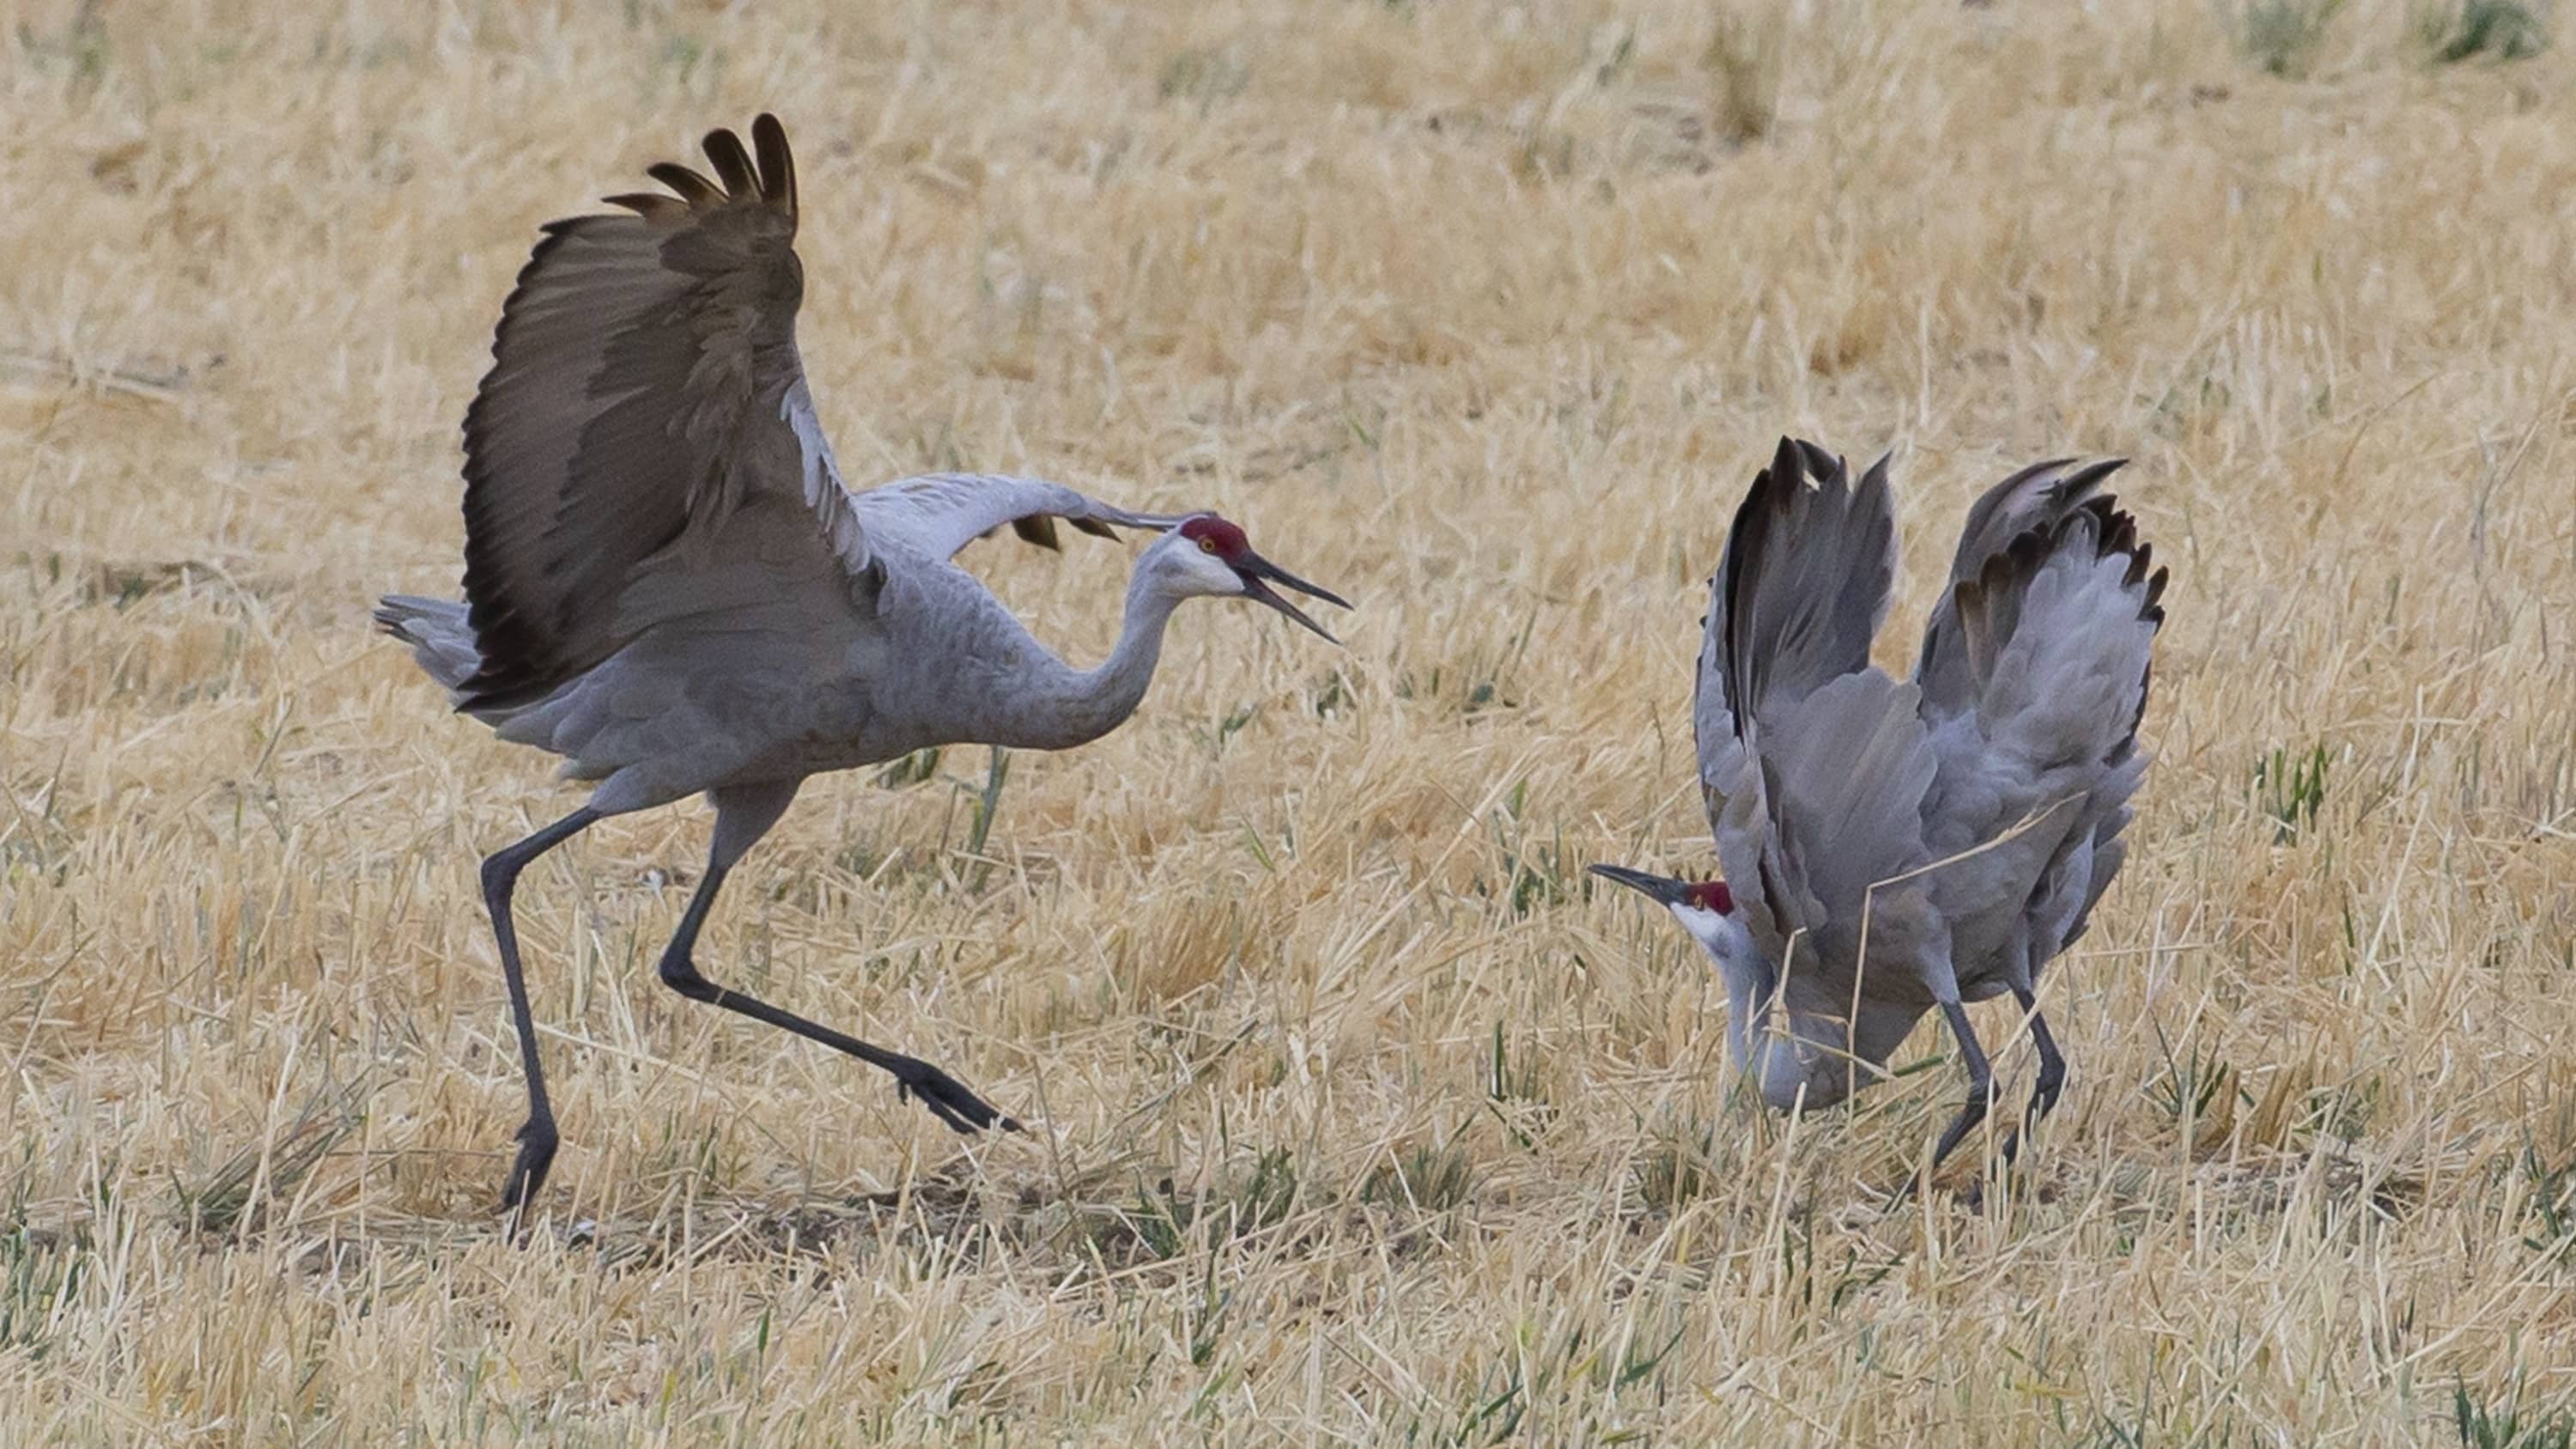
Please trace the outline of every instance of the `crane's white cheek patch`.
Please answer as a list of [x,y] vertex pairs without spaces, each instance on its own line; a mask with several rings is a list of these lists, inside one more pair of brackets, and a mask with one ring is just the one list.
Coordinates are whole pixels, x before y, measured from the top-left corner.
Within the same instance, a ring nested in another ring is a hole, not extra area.
[[1234,570],[1213,556],[1192,546],[1181,555],[1183,572],[1197,591],[1213,595],[1232,595],[1246,592],[1244,581]]
[[1725,919],[1715,912],[1699,907],[1682,904],[1674,904],[1669,907],[1673,914],[1692,935],[1712,951],[1720,950]]

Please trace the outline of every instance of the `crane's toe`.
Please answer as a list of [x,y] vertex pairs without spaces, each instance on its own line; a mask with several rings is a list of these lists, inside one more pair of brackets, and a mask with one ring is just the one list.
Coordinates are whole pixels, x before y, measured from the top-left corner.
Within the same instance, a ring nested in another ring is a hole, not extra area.
[[1022,1130],[1018,1121],[1003,1115],[947,1073],[926,1063],[913,1062],[910,1069],[896,1072],[899,1097],[917,1100],[956,1132],[971,1133],[997,1127],[1008,1132]]
[[544,1185],[559,1143],[558,1133],[550,1114],[531,1117],[517,1133],[519,1148],[505,1182],[500,1211],[506,1214],[524,1208]]

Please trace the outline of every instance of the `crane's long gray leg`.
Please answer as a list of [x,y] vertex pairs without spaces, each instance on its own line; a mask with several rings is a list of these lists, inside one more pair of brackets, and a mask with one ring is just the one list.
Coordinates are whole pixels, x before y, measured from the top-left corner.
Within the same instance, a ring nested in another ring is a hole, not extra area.
[[1941,1009],[1960,1047],[1970,1075],[1970,1094],[1957,1116],[1939,1139],[1928,1171],[1935,1169],[1966,1136],[1983,1122],[1991,1106],[1992,1082],[1989,1060],[1977,1040],[1962,1004],[1955,999],[1941,1003]]
[[2027,1017],[2033,1041],[2039,1056],[2039,1064],[2033,1091],[2019,1128],[2003,1145],[2001,1154],[2007,1165],[2014,1161],[2022,1137],[2035,1130],[2039,1121],[2052,1111],[2060,1096],[2066,1073],[2065,1060],[2036,1004],[2034,993],[2015,986],[2012,995]]
[[505,977],[529,1096],[530,1114],[516,1135],[520,1146],[506,1181],[501,1205],[504,1212],[521,1208],[540,1190],[558,1148],[559,1137],[543,1077],[534,1025],[512,918],[512,899],[518,875],[531,861],[601,818],[598,811],[585,807],[484,859],[481,878]]
[[708,980],[697,970],[692,959],[694,943],[723,880],[745,851],[768,831],[794,798],[799,782],[727,787],[709,793],[719,811],[708,867],[658,965],[661,981],[683,995],[779,1027],[885,1070],[896,1079],[900,1096],[915,1098],[953,1129],[966,1133],[998,1125],[1006,1130],[1019,1130],[1018,1122],[1002,1115],[945,1072],[925,1062],[872,1045]]

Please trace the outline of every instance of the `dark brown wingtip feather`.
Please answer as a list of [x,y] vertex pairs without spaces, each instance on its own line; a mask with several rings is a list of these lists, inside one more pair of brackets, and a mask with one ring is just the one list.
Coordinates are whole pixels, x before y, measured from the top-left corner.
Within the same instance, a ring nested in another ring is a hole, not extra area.
[[1075,517],[1066,520],[1078,531],[1093,536],[1115,541],[1119,536],[1114,528],[1108,524],[1096,519]]
[[2134,751],[2135,737],[2142,724],[2145,710],[2152,691],[2153,661],[2151,657],[2141,674],[2136,706],[2123,739],[2106,754],[2106,761],[2118,761]]
[[730,129],[719,128],[707,133],[702,142],[702,148],[723,184],[727,199],[738,202],[748,200],[760,194],[760,185],[749,155],[738,135]]
[[[2016,470],[1993,487],[1989,496],[2000,499],[2009,497],[2016,488],[2032,480],[2066,467],[2075,461],[2072,457],[2058,457],[2038,461]],[[2065,497],[2067,480],[2061,476],[2048,486],[2053,495]]]
[[1820,486],[1831,487],[1839,484],[1844,480],[1847,470],[1843,460],[1816,443],[1801,439],[1796,444],[1803,458],[1808,475],[1813,477]]
[[2005,645],[2017,630],[2027,582],[2036,576],[2052,552],[2058,531],[2033,529],[2017,536],[2004,552],[1989,561],[1981,576],[1985,612],[1991,626],[1990,639],[1994,653],[1986,660],[1983,672],[1990,674]]
[[1771,465],[1756,477],[1756,490],[1768,494],[1773,510],[1785,512],[1793,495],[1792,491],[1804,481],[1805,456],[1804,449],[1811,446],[1785,434],[1780,440]]
[[2129,460],[2125,458],[2112,458],[2095,462],[2062,477],[2050,487],[2053,495],[2060,500],[2084,499],[2088,503],[2094,500],[2085,497],[2102,483],[2126,466]]
[[2116,498],[2109,495],[2099,495],[2086,500],[2064,518],[2048,528],[2052,537],[2064,531],[2077,517],[2090,515],[2096,536],[2096,558],[2133,554],[2136,547],[2134,521],[2116,507]]
[[1796,439],[1783,435],[1769,466],[1758,471],[1731,523],[1717,581],[1728,611],[1721,666],[1731,706],[1730,714],[1739,738],[1749,738],[1751,703],[1760,688],[1752,668],[1750,641],[1753,627],[1751,581],[1774,520],[1785,516],[1798,488],[1803,486],[1803,459]]
[[772,113],[763,112],[752,124],[752,139],[757,152],[762,198],[767,204],[783,209],[792,220],[797,213],[797,191],[793,156],[783,126]]
[[647,168],[647,175],[671,189],[681,201],[693,208],[712,206],[722,203],[725,195],[714,183],[688,166],[675,162],[657,162]]
[[480,671],[459,686],[455,713],[523,707],[542,699],[556,687],[558,680],[542,679],[530,680],[511,675],[495,675],[487,680],[487,671]]
[[671,196],[658,193],[622,193],[602,198],[604,203],[634,211],[646,219],[654,221],[670,221],[685,216],[688,210],[687,204]]
[[2106,494],[2087,500],[2082,509],[2097,518],[2098,557],[2125,557],[2123,587],[2144,589],[2139,618],[2160,627],[2164,617],[2161,602],[2169,572],[2154,562],[2152,546],[2140,540],[2135,516],[2118,507],[2116,497]]
[[1051,550],[1061,550],[1053,516],[1044,514],[1033,514],[1013,520],[1011,525],[1015,534],[1025,542]]
[[2152,565],[2152,548],[2137,539],[2134,521],[2124,514],[2120,518],[2125,536],[2121,541],[2122,547],[2118,552],[2124,554],[2128,561],[2123,581],[2125,587],[2135,587],[2143,583]]

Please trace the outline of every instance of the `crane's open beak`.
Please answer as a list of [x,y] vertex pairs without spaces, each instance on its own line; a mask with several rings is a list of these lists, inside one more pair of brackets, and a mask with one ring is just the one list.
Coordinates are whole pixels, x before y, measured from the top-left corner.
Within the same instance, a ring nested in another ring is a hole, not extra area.
[[1255,553],[1245,550],[1231,564],[1244,583],[1244,596],[1278,611],[1322,637],[1338,645],[1340,641],[1300,609],[1269,587],[1265,581],[1274,581],[1307,596],[1347,609],[1352,606],[1340,596],[1288,573]]
[[1663,877],[1622,867],[1604,864],[1591,864],[1586,868],[1593,874],[1637,890],[1661,904],[1669,907],[1683,903],[1691,883],[1683,880]]

